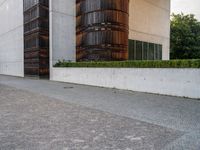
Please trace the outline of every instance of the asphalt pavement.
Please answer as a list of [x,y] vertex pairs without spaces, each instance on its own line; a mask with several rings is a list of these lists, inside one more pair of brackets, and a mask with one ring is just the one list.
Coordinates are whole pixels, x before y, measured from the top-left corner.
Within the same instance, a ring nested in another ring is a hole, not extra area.
[[49,149],[56,150],[77,150],[81,149],[92,150],[152,150],[200,150],[200,102],[199,100],[167,96],[120,90],[95,87],[65,83],[56,82],[45,80],[39,80],[6,76],[0,75],[0,150],[7,150],[23,149],[34,150],[45,150]]

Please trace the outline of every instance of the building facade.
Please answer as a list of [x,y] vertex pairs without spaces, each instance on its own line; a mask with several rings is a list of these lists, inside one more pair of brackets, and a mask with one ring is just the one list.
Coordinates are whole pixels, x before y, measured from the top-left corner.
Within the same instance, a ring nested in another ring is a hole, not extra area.
[[0,74],[19,76],[29,75],[28,76],[48,77],[53,65],[60,60],[73,61],[110,61],[133,60],[169,60],[170,20],[170,0],[0,0]]

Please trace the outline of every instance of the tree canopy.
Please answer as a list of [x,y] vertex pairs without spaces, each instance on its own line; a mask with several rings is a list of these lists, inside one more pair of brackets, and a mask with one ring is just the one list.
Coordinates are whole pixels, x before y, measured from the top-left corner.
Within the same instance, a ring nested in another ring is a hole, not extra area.
[[193,14],[184,15],[183,13],[181,14],[172,14],[171,23],[171,59],[199,59],[200,57],[200,24]]

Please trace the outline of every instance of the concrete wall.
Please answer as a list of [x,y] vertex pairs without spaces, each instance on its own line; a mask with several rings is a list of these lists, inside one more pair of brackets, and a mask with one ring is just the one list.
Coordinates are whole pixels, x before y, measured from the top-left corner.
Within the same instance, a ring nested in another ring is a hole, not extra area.
[[129,39],[131,39],[143,41],[150,42],[163,45],[163,57],[164,61],[169,59],[169,54],[170,44],[169,46],[170,40],[170,0],[130,0],[130,10],[129,15],[130,13],[129,22]]
[[76,47],[76,34],[75,30],[76,24],[76,17],[75,19],[76,13],[76,4],[75,0],[50,0],[50,65],[51,67],[53,63],[54,64],[59,60],[64,60],[62,59],[73,61],[75,61]]
[[17,76],[24,76],[24,56],[23,35],[23,0],[0,0],[0,74],[10,75]]
[[133,69],[135,68],[130,69],[120,68],[122,69],[116,68],[53,68],[52,73],[51,80],[65,82],[81,84],[113,88],[129,90],[135,91],[152,93],[168,95],[185,97],[194,98],[200,98],[200,69]]

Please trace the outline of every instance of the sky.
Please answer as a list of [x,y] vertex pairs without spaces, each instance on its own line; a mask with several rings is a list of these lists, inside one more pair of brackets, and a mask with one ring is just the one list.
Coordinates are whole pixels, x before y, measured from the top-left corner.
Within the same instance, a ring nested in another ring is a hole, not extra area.
[[171,12],[177,13],[181,13],[182,12],[187,14],[190,13],[195,14],[196,17],[199,21],[200,19],[200,0],[171,0]]

